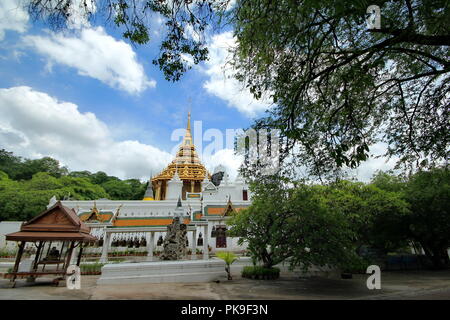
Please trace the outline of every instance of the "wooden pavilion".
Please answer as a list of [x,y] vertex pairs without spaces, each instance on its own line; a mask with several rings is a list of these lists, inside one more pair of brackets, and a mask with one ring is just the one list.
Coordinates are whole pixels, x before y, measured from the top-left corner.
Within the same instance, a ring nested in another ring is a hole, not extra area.
[[[53,282],[56,284],[65,278],[67,269],[71,262],[73,251],[78,245],[79,249],[76,265],[79,266],[81,260],[83,244],[89,242],[96,241],[96,238],[90,235],[90,228],[84,224],[73,210],[63,206],[59,200],[57,203],[29,221],[22,224],[20,231],[6,235],[6,241],[19,241],[19,247],[14,266],[11,272],[5,274],[5,278],[10,278],[11,287],[15,287],[15,282],[17,278],[26,278],[31,281],[40,276],[57,275]],[[36,254],[29,270],[19,272],[19,267],[24,251],[26,242],[32,242],[36,247]]]

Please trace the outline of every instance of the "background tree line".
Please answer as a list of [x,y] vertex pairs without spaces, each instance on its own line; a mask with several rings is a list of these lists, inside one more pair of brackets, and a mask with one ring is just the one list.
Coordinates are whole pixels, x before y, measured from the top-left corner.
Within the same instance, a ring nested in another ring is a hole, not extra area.
[[365,183],[342,180],[326,184],[308,184],[274,176],[262,178],[250,186],[253,191],[252,205],[247,209],[235,214],[230,222],[231,234],[240,237],[240,243],[246,241],[252,257],[267,268],[287,260],[292,267],[301,267],[306,270],[310,265],[323,266],[337,266],[349,271],[360,269],[364,263],[370,263],[370,257],[366,255],[366,261],[359,255],[364,247],[375,251],[381,256],[400,251],[411,253],[411,248],[423,248],[424,252],[435,268],[450,266],[447,250],[450,246],[450,175],[447,168],[435,168],[428,171],[422,171],[406,178],[382,172],[377,173],[370,183]]
[[39,213],[48,205],[49,199],[55,195],[57,199],[90,200],[106,198],[113,200],[141,200],[148,184],[136,179],[122,180],[116,177],[108,175],[101,171],[94,173],[87,171],[70,171],[65,167],[60,165],[58,160],[48,157],[37,159],[25,159],[3,149],[0,152],[0,221],[7,220],[27,220]]

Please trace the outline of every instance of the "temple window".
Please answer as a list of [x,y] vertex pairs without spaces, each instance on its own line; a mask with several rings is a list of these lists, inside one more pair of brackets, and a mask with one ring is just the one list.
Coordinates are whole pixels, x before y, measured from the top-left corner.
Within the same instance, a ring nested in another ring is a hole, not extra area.
[[248,191],[247,190],[243,190],[242,192],[243,198],[244,201],[248,200]]

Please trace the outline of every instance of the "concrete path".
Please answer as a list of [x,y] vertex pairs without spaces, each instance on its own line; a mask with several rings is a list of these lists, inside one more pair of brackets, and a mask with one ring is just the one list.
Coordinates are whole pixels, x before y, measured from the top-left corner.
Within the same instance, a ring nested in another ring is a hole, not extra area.
[[278,280],[250,280],[235,276],[235,280],[229,281],[224,278],[218,283],[175,283],[153,284],[111,285],[96,285],[97,276],[82,276],[81,290],[68,290],[62,282],[59,287],[53,287],[48,280],[40,279],[34,284],[27,283],[23,280],[18,281],[15,289],[7,288],[8,280],[0,279],[0,299],[58,299],[62,300],[81,299],[202,299],[250,299],[384,299],[441,299],[450,300],[450,270],[440,271],[383,272],[381,278],[382,290],[368,290],[366,286],[367,275],[354,275],[354,279],[344,280],[337,278],[328,278],[318,277],[300,278],[293,275],[284,275]]

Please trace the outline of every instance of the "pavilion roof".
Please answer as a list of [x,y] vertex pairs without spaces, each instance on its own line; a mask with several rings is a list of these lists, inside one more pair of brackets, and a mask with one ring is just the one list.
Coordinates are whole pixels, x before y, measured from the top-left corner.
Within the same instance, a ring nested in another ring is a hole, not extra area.
[[62,204],[59,200],[51,207],[29,221],[22,224],[20,231],[6,235],[6,240],[11,241],[37,241],[41,240],[70,241],[93,241],[97,239],[90,235],[90,228],[82,222],[73,209],[68,208],[62,205]]

